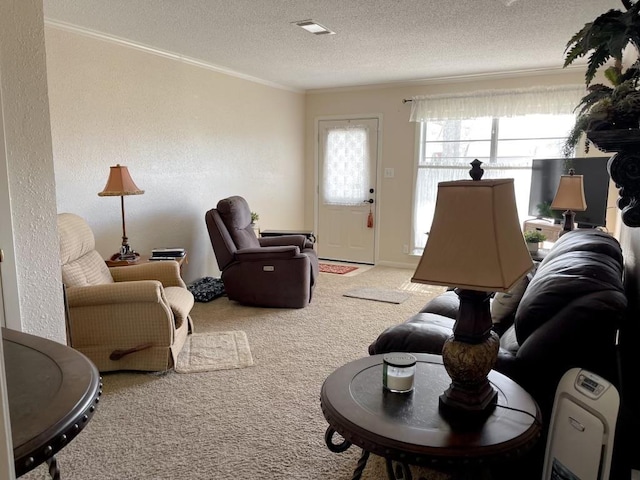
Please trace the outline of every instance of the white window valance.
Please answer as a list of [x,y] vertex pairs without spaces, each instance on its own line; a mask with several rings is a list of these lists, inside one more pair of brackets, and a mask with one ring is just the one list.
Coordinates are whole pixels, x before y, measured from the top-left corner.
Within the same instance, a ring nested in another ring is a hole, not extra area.
[[509,117],[532,114],[572,114],[586,92],[584,86],[572,85],[557,87],[537,87],[525,89],[477,91],[452,95],[429,95],[412,97],[412,105],[410,121],[418,122],[432,120],[465,119],[483,117]]

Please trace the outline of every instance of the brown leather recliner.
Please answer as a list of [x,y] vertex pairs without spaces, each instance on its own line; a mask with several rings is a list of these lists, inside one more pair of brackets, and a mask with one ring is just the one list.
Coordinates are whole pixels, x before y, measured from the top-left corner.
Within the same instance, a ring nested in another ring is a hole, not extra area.
[[303,235],[287,235],[274,237],[258,238],[251,226],[251,211],[245,199],[239,196],[233,196],[219,201],[216,208],[208,211],[205,216],[206,223],[227,296],[232,300],[245,304],[265,307],[302,308],[309,304],[319,269],[317,256],[312,243]]

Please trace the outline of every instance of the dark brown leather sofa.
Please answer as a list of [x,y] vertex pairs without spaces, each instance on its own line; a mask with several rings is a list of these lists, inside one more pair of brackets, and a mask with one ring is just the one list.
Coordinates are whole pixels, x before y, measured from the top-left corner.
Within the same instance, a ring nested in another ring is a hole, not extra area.
[[[500,336],[500,351],[494,369],[510,377],[532,394],[540,406],[546,421],[550,414],[557,385],[562,375],[570,368],[579,367],[592,371],[615,383],[617,378],[616,334],[625,317],[627,305],[623,284],[623,255],[618,241],[608,234],[594,230],[574,230],[561,237],[540,264],[531,278],[513,314],[493,327]],[[448,291],[432,300],[418,313],[402,324],[387,328],[369,347],[370,354],[400,351],[440,354],[445,340],[451,335],[459,304],[456,292]]]
[[[531,475],[519,478],[540,478],[541,462],[556,389],[562,375],[571,368],[577,367],[591,371],[614,383],[620,391],[619,356],[616,345],[617,332],[628,322],[627,301],[623,284],[623,255],[618,241],[608,234],[593,230],[574,230],[561,237],[532,274],[515,311],[493,327],[500,336],[500,349],[494,369],[513,379],[532,395],[540,407],[543,418],[543,437],[528,460],[533,463],[519,469],[519,475],[529,468]],[[377,354],[398,351],[440,354],[445,340],[451,335],[459,304],[455,291],[447,291],[431,301],[418,313],[404,323],[387,328],[369,347],[369,354]]]
[[208,211],[205,216],[206,224],[228,298],[244,304],[265,307],[294,308],[302,308],[309,304],[319,271],[317,255],[311,242],[302,235],[289,235],[273,237],[258,238],[251,226],[251,211],[245,199],[239,196],[233,196],[219,201],[216,208]]

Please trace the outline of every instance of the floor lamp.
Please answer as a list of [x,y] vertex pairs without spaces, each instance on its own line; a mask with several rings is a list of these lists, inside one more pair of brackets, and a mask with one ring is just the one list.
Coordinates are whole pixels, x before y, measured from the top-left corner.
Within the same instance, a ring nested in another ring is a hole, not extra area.
[[119,252],[110,257],[112,261],[125,261],[131,263],[137,261],[139,255],[130,247],[126,233],[125,217],[124,200],[124,196],[131,195],[139,195],[144,193],[144,190],[140,190],[135,184],[130,175],[127,167],[119,164],[115,166],[111,166],[109,177],[103,191],[98,193],[99,196],[120,196],[121,202],[122,228],[122,243]]

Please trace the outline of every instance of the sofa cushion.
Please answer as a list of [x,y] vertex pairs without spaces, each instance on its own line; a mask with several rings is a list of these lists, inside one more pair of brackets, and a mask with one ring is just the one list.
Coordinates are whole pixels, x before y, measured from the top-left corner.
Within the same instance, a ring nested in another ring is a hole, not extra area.
[[458,296],[454,290],[449,290],[429,301],[419,313],[430,313],[444,316],[448,318],[455,319],[458,311],[460,302]]
[[498,324],[506,321],[510,321],[516,310],[523,296],[532,276],[533,275],[527,275],[521,280],[508,292],[497,292],[494,296],[491,303],[491,315],[493,324]]
[[62,280],[66,287],[77,287],[113,283],[113,279],[103,259],[95,249],[95,240],[92,230],[83,218],[71,213],[62,213],[57,216],[57,220],[62,276]]
[[108,267],[97,251],[94,250],[66,264],[61,265],[62,281],[66,287],[85,287],[85,286],[106,284],[114,282]]
[[369,354],[373,355],[378,353],[397,352],[415,352],[441,354],[444,343],[452,333],[455,320],[440,315],[427,313],[418,313],[404,323],[386,328],[369,347]]
[[610,292],[609,298],[624,297],[624,291],[622,281],[622,264],[615,259],[605,255],[589,251],[568,251],[549,262],[543,262],[526,290],[516,311],[515,322],[518,343],[522,345],[532,333],[564,310],[571,310],[573,303],[584,305],[591,295],[595,295],[592,305],[592,313],[609,308],[618,309],[619,302],[606,303],[600,300],[602,292]]
[[186,321],[189,314],[194,305],[194,297],[188,289],[179,287],[168,287],[164,289],[164,294],[168,303],[169,304],[174,315],[175,325],[177,329]]

